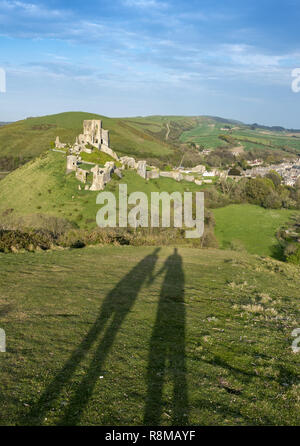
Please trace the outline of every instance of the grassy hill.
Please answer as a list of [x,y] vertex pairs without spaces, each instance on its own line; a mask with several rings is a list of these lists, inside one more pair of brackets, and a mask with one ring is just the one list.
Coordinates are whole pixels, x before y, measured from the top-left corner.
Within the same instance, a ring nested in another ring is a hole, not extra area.
[[[83,185],[75,177],[75,172],[66,176],[66,158],[64,154],[48,151],[5,177],[0,183],[0,218],[5,220],[7,215],[15,221],[22,217],[21,223],[25,226],[38,227],[48,223],[42,219],[42,215],[57,217],[65,220],[82,229],[90,229],[96,227],[96,215],[99,208],[96,204],[96,199],[98,192],[85,191]],[[276,232],[296,211],[286,210],[268,210],[257,206],[244,204],[242,205],[233,205],[213,210],[216,222],[215,232],[220,248],[245,250],[250,253],[268,256],[277,256],[277,244],[275,236]],[[181,192],[188,191],[194,192],[204,190],[210,186],[197,186],[196,184],[183,181],[179,183],[169,178],[163,178],[147,181],[137,175],[135,171],[125,170],[122,180],[115,178],[107,185],[106,190],[118,194],[118,184],[127,183],[129,193],[137,191],[145,192],[150,202],[150,193],[165,191],[171,193],[177,191]],[[92,173],[88,178],[88,184],[92,183]],[[93,166],[82,165],[88,169]]]
[[[75,177],[75,172],[66,176],[66,158],[64,154],[48,151],[5,177],[0,183],[0,216],[13,209],[12,216],[26,216],[27,224],[34,226],[40,223],[39,213],[63,218],[83,228],[90,228],[96,226],[96,214],[99,208],[96,204],[96,197],[99,193],[77,189],[79,185],[84,186]],[[118,192],[118,183],[127,183],[129,193],[137,191],[145,192],[150,197],[150,192],[161,191],[171,192],[200,191],[200,187],[193,183],[184,182],[178,183],[170,178],[160,178],[156,180],[147,181],[137,175],[135,171],[124,171],[123,180],[114,179],[106,186],[106,191]],[[92,183],[92,173],[87,182]]]
[[[225,120],[218,118],[202,116],[197,117],[179,116],[156,116],[129,118],[113,118],[82,112],[69,112],[49,116],[30,118],[0,127],[0,159],[6,156],[21,157],[35,157],[47,150],[58,135],[63,142],[73,143],[77,135],[81,133],[83,119],[102,119],[104,128],[110,130],[111,145],[114,150],[121,155],[131,155],[136,157],[169,161],[175,164],[179,163],[182,156],[182,150],[186,150],[191,143],[197,144],[208,149],[213,149],[220,147],[242,146],[244,150],[256,149],[281,151],[282,154],[300,152],[300,135],[286,130],[282,131],[268,130],[258,127],[252,127],[235,121]],[[220,135],[230,133],[233,144],[220,139]],[[229,127],[228,132],[224,131],[224,127]]]
[[[0,355],[1,402],[0,425],[261,425],[299,425],[299,360],[291,349],[293,329],[299,326],[298,317],[300,277],[298,267],[250,255],[248,252],[266,256],[274,254],[275,232],[294,212],[283,210],[268,210],[248,205],[236,205],[214,210],[217,237],[222,248],[234,248],[240,251],[213,250],[179,247],[177,253],[173,248],[97,246],[74,250],[55,250],[39,253],[0,254],[0,327],[6,330],[8,353]],[[111,134],[112,146],[118,153],[144,157],[149,156],[167,160],[181,156],[178,139],[201,138],[210,131],[206,144],[214,146],[213,139],[220,132],[224,122],[218,118],[160,117],[113,119],[82,113],[67,113],[43,118],[33,118],[0,128],[0,157],[12,153],[35,158],[0,181],[0,217],[24,218],[23,226],[38,226],[43,215],[58,217],[81,228],[95,228],[97,192],[80,190],[74,172],[66,176],[66,159],[64,154],[47,150],[57,134],[66,142],[71,142],[81,130],[83,119],[100,118]],[[129,169],[122,180],[113,179],[105,190],[117,193],[120,182],[126,183],[130,192],[204,190],[195,184],[162,178],[148,182]],[[235,122],[240,136],[248,144],[250,130]],[[259,135],[261,145],[267,147],[268,137]],[[269,130],[254,128],[256,133]]]
[[[76,136],[82,132],[82,128],[83,120],[92,119],[101,119],[103,122],[103,128],[110,130],[111,145],[119,154],[147,156],[154,156],[167,155],[172,152],[172,146],[169,144],[155,137],[155,132],[162,130],[160,125],[144,120],[142,125],[136,124],[134,120],[126,119],[109,118],[99,115],[80,112],[72,112],[35,118],[31,118],[5,126],[0,129],[0,156],[8,155],[37,156],[49,148],[51,141],[55,140],[56,136],[60,136],[62,142],[74,143]],[[154,132],[144,132],[149,125]]]
[[248,204],[232,205],[213,210],[216,222],[215,232],[221,248],[231,248],[245,250],[250,253],[268,256],[277,256],[278,243],[275,236],[276,232],[282,225],[288,221],[295,211],[284,209],[275,210],[273,209],[265,209],[261,207]]
[[[287,137],[287,131],[272,131],[256,127],[252,130],[241,123],[223,120],[219,118],[204,117],[156,116],[121,119],[113,119],[95,115],[74,112],[37,118],[32,118],[5,126],[0,129],[0,156],[11,153],[37,157],[9,175],[1,174],[0,189],[0,216],[8,212],[13,216],[26,217],[24,224],[31,226],[41,225],[40,215],[60,217],[81,228],[89,229],[95,226],[95,217],[98,209],[95,203],[97,193],[78,189],[79,183],[73,174],[65,176],[66,163],[64,154],[48,152],[50,143],[58,134],[62,141],[72,142],[77,134],[81,133],[83,120],[97,118],[103,120],[103,126],[110,130],[112,146],[120,154],[129,154],[142,157],[147,155],[159,159],[172,160],[181,158],[178,142],[205,141],[204,145],[211,147],[227,143],[219,138],[220,133],[224,131],[224,126],[231,127],[230,137],[239,137],[239,143],[246,150],[247,144],[259,147],[272,147],[279,144],[278,140],[289,138],[296,147],[298,143],[298,138]],[[214,211],[217,224],[216,233],[221,247],[226,247],[245,248],[248,252],[264,255],[274,255],[275,240],[274,236],[276,231],[291,215],[291,211],[269,211],[251,206],[235,206]],[[138,190],[149,194],[153,191],[183,192],[185,190],[196,191],[202,189],[192,183],[178,183],[170,179],[164,178],[147,182],[132,172],[126,170],[123,182],[127,182],[129,193]],[[117,192],[119,181],[115,179],[108,185],[107,190]]]
[[300,279],[299,268],[235,252],[180,248],[177,254],[172,248],[110,247],[33,254],[0,254],[0,326],[7,331],[7,353],[0,355],[1,402],[0,425],[160,425],[299,425],[299,357],[291,351],[292,330],[297,327]]

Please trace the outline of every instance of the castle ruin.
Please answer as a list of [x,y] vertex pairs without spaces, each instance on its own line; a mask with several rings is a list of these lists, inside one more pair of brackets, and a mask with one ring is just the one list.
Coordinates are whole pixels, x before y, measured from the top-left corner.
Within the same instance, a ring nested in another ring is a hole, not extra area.
[[[75,143],[70,150],[71,154],[78,155],[82,152],[92,153],[92,149],[88,146],[90,146],[94,148],[107,154],[117,161],[119,160],[117,154],[109,147],[110,145],[109,131],[102,128],[102,120],[84,120],[83,123],[83,133],[79,135],[76,139]],[[55,143],[55,149],[61,149],[66,147],[66,144],[61,143],[59,137],[57,137]]]
[[[129,169],[134,169],[140,177],[146,180],[153,180],[162,177],[171,178],[179,182],[183,180],[201,185],[203,181],[193,176],[205,172],[205,166],[198,165],[190,171],[186,171],[178,169],[176,170],[163,172],[154,166],[148,166],[146,161],[142,160],[136,161],[135,158],[127,156],[119,157],[110,147],[109,131],[102,129],[102,120],[85,120],[83,123],[83,133],[76,137],[75,142],[71,148],[66,144],[61,143],[59,137],[56,138],[55,145],[55,149],[64,149],[68,148],[66,173],[75,172],[76,179],[85,185],[85,190],[100,191],[104,189],[107,183],[111,181],[113,173],[122,179],[122,170]],[[84,164],[90,164],[94,166],[90,170],[86,170],[80,167],[82,164],[81,152],[92,154],[94,150],[98,150],[107,154],[114,160],[106,162],[104,168],[98,165],[87,161],[83,161]],[[87,184],[89,173],[93,173],[93,178],[92,185]],[[189,173],[193,175],[185,175]]]
[[109,138],[109,131],[102,128],[102,120],[85,120],[83,123],[83,134],[80,134],[78,138],[80,144],[83,145],[89,144],[100,150],[102,145],[109,147],[110,143]]

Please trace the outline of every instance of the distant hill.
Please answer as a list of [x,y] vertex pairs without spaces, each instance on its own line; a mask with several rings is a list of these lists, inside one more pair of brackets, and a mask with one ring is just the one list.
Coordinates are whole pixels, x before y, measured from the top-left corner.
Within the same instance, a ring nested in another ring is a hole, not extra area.
[[[76,136],[82,132],[82,124],[85,119],[101,119],[103,122],[103,127],[110,131],[111,144],[112,148],[120,154],[133,155],[144,157],[151,156],[158,156],[172,154],[173,146],[162,138],[164,124],[152,119],[129,119],[109,118],[99,115],[80,112],[71,112],[54,115],[34,118],[30,118],[7,125],[0,128],[0,157],[9,155],[18,156],[37,156],[49,148],[51,142],[55,140],[56,136],[60,137],[61,141],[71,143],[75,142]],[[164,132],[166,135],[167,128]]]
[[[26,159],[35,157],[46,151],[58,135],[63,142],[73,143],[77,135],[81,133],[83,121],[87,119],[102,119],[104,128],[110,130],[111,147],[120,155],[130,155],[140,159],[146,159],[158,164],[160,162],[176,165],[180,162],[184,151],[187,159],[199,164],[199,149],[229,148],[239,146],[246,150],[274,150],[281,151],[283,156],[288,152],[292,153],[300,152],[300,138],[297,131],[286,130],[282,127],[268,127],[257,124],[250,125],[244,124],[239,121],[209,116],[156,116],[125,118],[111,118],[100,115],[81,112],[69,112],[59,114],[40,117],[34,117],[5,125],[0,126],[0,162],[6,157],[20,158],[16,166],[23,164]],[[222,134],[230,132],[230,138],[223,138]]]
[[226,119],[221,117],[211,116],[207,116],[207,118],[210,118],[218,122],[226,124],[239,125],[246,127],[248,127],[253,130],[259,129],[266,130],[273,132],[282,132],[286,131],[287,132],[300,133],[300,129],[289,129],[282,126],[270,126],[262,125],[257,123],[251,124],[246,124],[240,121],[231,119]]
[[287,132],[296,133],[300,133],[300,129],[288,129],[284,127],[278,126],[266,126],[255,123],[248,126],[253,130],[260,129],[267,130],[273,132]]
[[206,116],[208,118],[220,123],[226,124],[241,125],[246,125],[243,122],[235,120],[229,119],[224,118],[215,116],[208,116],[210,115]]

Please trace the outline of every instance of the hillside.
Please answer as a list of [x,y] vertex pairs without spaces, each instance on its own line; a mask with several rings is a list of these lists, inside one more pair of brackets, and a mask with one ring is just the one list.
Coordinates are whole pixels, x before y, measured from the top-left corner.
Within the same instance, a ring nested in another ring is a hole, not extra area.
[[[66,176],[66,158],[64,154],[49,151],[35,159],[6,176],[0,183],[0,216],[9,213],[12,217],[25,216],[27,224],[35,226],[40,223],[39,213],[66,219],[82,228],[88,228],[96,226],[96,214],[98,210],[96,203],[97,192],[79,190],[77,186],[82,185],[75,177],[74,172]],[[184,190],[199,191],[200,187],[193,183],[182,182],[178,183],[171,178],[161,178],[147,182],[133,171],[125,171],[122,180],[114,179],[107,185],[106,191],[118,192],[118,183],[122,182],[127,184],[129,193],[141,190],[150,196],[150,192],[161,191],[171,192],[176,191],[183,192]]]
[[155,134],[161,132],[161,125],[151,121],[143,120],[143,126],[130,119],[125,119],[109,118],[98,115],[80,112],[71,112],[56,115],[34,118],[30,118],[5,126],[0,129],[0,157],[5,155],[24,156],[36,156],[42,153],[50,147],[50,143],[55,140],[56,136],[60,137],[61,141],[72,143],[75,141],[76,136],[82,132],[82,128],[83,120],[94,119],[101,119],[103,122],[103,128],[110,130],[111,147],[120,154],[143,156],[141,157],[167,155],[172,153],[172,146],[156,137]]
[[[257,256],[275,255],[275,231],[294,214],[287,210],[268,210],[252,205],[234,205],[214,210],[217,238],[222,249],[194,249],[168,241],[168,248],[121,246],[92,246],[82,249],[65,249],[57,245],[45,252],[0,254],[0,325],[7,335],[7,353],[0,355],[1,400],[0,425],[212,425],[299,425],[299,362],[291,347],[293,341],[292,332],[298,325],[299,267]],[[63,141],[70,141],[81,131],[82,121],[95,115],[72,113],[42,118],[34,118],[0,128],[0,138],[9,129],[19,129],[17,141],[7,140],[23,156],[35,156],[32,160],[12,172],[0,181],[0,218],[20,222],[21,227],[49,228],[44,216],[51,217],[66,230],[71,226],[84,229],[95,228],[98,208],[96,201],[97,192],[85,191],[73,173],[66,175],[66,155],[48,150],[50,143],[58,133]],[[192,138],[207,138],[208,144],[216,137],[221,144],[228,144],[217,136],[225,124],[217,118],[153,117],[116,120],[103,118],[103,126],[111,131],[112,145],[118,153],[156,157],[166,161],[182,156],[177,138],[186,139],[182,147],[188,147]],[[123,179],[113,178],[105,190],[117,193],[120,182],[128,184],[128,192],[179,191],[199,191],[211,187],[165,178],[146,181],[133,170],[125,170]],[[239,129],[229,131],[249,139],[250,130],[235,122]],[[26,130],[22,145],[22,128]]]
[[194,143],[206,149],[214,149],[221,146],[234,148],[240,146],[245,151],[253,150],[256,151],[277,151],[283,155],[300,153],[300,137],[299,133],[283,129],[279,131],[271,128],[266,128],[259,126],[248,125],[234,121],[230,121],[217,118],[207,118],[198,119],[197,125],[190,130],[183,132],[180,137],[180,141],[184,143]]
[[[78,189],[80,184],[75,178],[75,174],[65,175],[66,161],[64,154],[49,151],[49,145],[58,133],[62,141],[72,141],[81,130],[83,120],[97,117],[103,120],[103,126],[110,130],[112,146],[120,154],[127,154],[139,157],[150,155],[158,160],[164,159],[168,161],[181,158],[182,153],[177,140],[183,140],[187,151],[190,142],[205,141],[206,146],[210,147],[229,144],[220,138],[220,133],[228,131],[226,135],[233,139],[236,145],[237,134],[243,151],[254,146],[277,150],[280,138],[288,138],[284,131],[269,133],[257,127],[253,130],[238,122],[209,117],[152,116],[145,118],[114,119],[82,113],[66,113],[40,118],[32,118],[0,128],[0,139],[7,141],[6,149],[13,143],[17,152],[21,150],[22,156],[37,156],[33,160],[9,174],[0,172],[0,189],[0,219],[20,222],[19,226],[40,227],[45,224],[43,216],[50,216],[58,218],[79,228],[88,229],[95,227],[96,214],[98,209],[95,202],[97,193]],[[221,248],[245,249],[251,253],[276,256],[276,244],[275,234],[279,227],[289,219],[292,212],[285,210],[269,211],[251,206],[242,205],[215,210],[216,224],[216,234]],[[178,183],[171,179],[163,178],[147,182],[132,171],[126,171],[122,182],[126,182],[129,193],[137,190],[146,192],[149,196],[152,191],[198,191],[207,188],[184,182]],[[114,178],[105,190],[118,192],[119,179]],[[293,144],[299,140],[291,137]],[[260,243],[255,239],[260,233]],[[261,142],[248,142],[256,139]],[[88,182],[92,181],[90,174]],[[15,140],[11,139],[14,134]]]
[[[110,130],[111,145],[114,150],[121,155],[132,155],[138,158],[154,159],[172,163],[177,165],[181,160],[183,151],[187,151],[187,157],[199,155],[199,150],[191,145],[198,145],[200,149],[230,148],[238,146],[245,150],[268,150],[277,151],[283,155],[300,152],[300,138],[299,133],[286,130],[280,131],[272,131],[260,127],[246,125],[238,122],[215,117],[197,116],[192,117],[184,116],[156,116],[129,118],[113,118],[82,112],[71,112],[35,118],[30,118],[0,127],[0,159],[6,156],[17,157],[35,157],[48,149],[58,135],[62,141],[71,143],[75,141],[75,137],[82,131],[82,122],[86,119],[102,119],[104,128]],[[224,133],[227,138],[220,138]]]
[[[99,208],[96,204],[96,198],[99,192],[85,191],[83,185],[75,177],[74,173],[66,175],[66,159],[65,154],[49,151],[35,159],[6,176],[0,183],[0,217],[3,222],[13,222],[13,225],[38,228],[43,227],[47,228],[48,223],[43,216],[55,217],[78,228],[91,229],[96,226],[96,215]],[[248,204],[226,206],[213,210],[216,224],[215,232],[220,248],[244,250],[250,253],[277,257],[278,244],[275,235],[278,229],[290,219],[292,215],[299,212],[285,209],[277,210],[268,209]],[[105,189],[118,195],[118,184],[127,183],[128,193],[139,191],[147,193],[150,205],[151,200],[150,196],[151,192],[165,192],[204,191],[209,189],[210,185],[198,186],[194,183],[182,181],[178,183],[172,179],[160,177],[159,179],[147,181],[142,178],[135,171],[127,170],[123,173],[122,181],[115,176]],[[92,180],[92,173],[88,178],[88,185]],[[81,166],[90,170],[91,165]]]
[[292,352],[292,330],[298,327],[299,268],[278,262],[226,251],[179,248],[177,254],[173,248],[111,247],[33,254],[0,254],[0,301],[1,323],[7,334],[7,354],[0,354],[1,400],[0,425],[19,425],[160,425],[299,425],[299,357]]

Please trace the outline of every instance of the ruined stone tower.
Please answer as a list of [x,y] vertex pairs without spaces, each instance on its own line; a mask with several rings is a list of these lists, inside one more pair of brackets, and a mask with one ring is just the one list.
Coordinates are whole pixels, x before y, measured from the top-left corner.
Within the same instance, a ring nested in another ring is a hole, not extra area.
[[79,143],[83,145],[90,144],[100,150],[102,145],[109,147],[109,131],[102,129],[102,120],[85,120],[83,123],[83,134],[79,135]]

